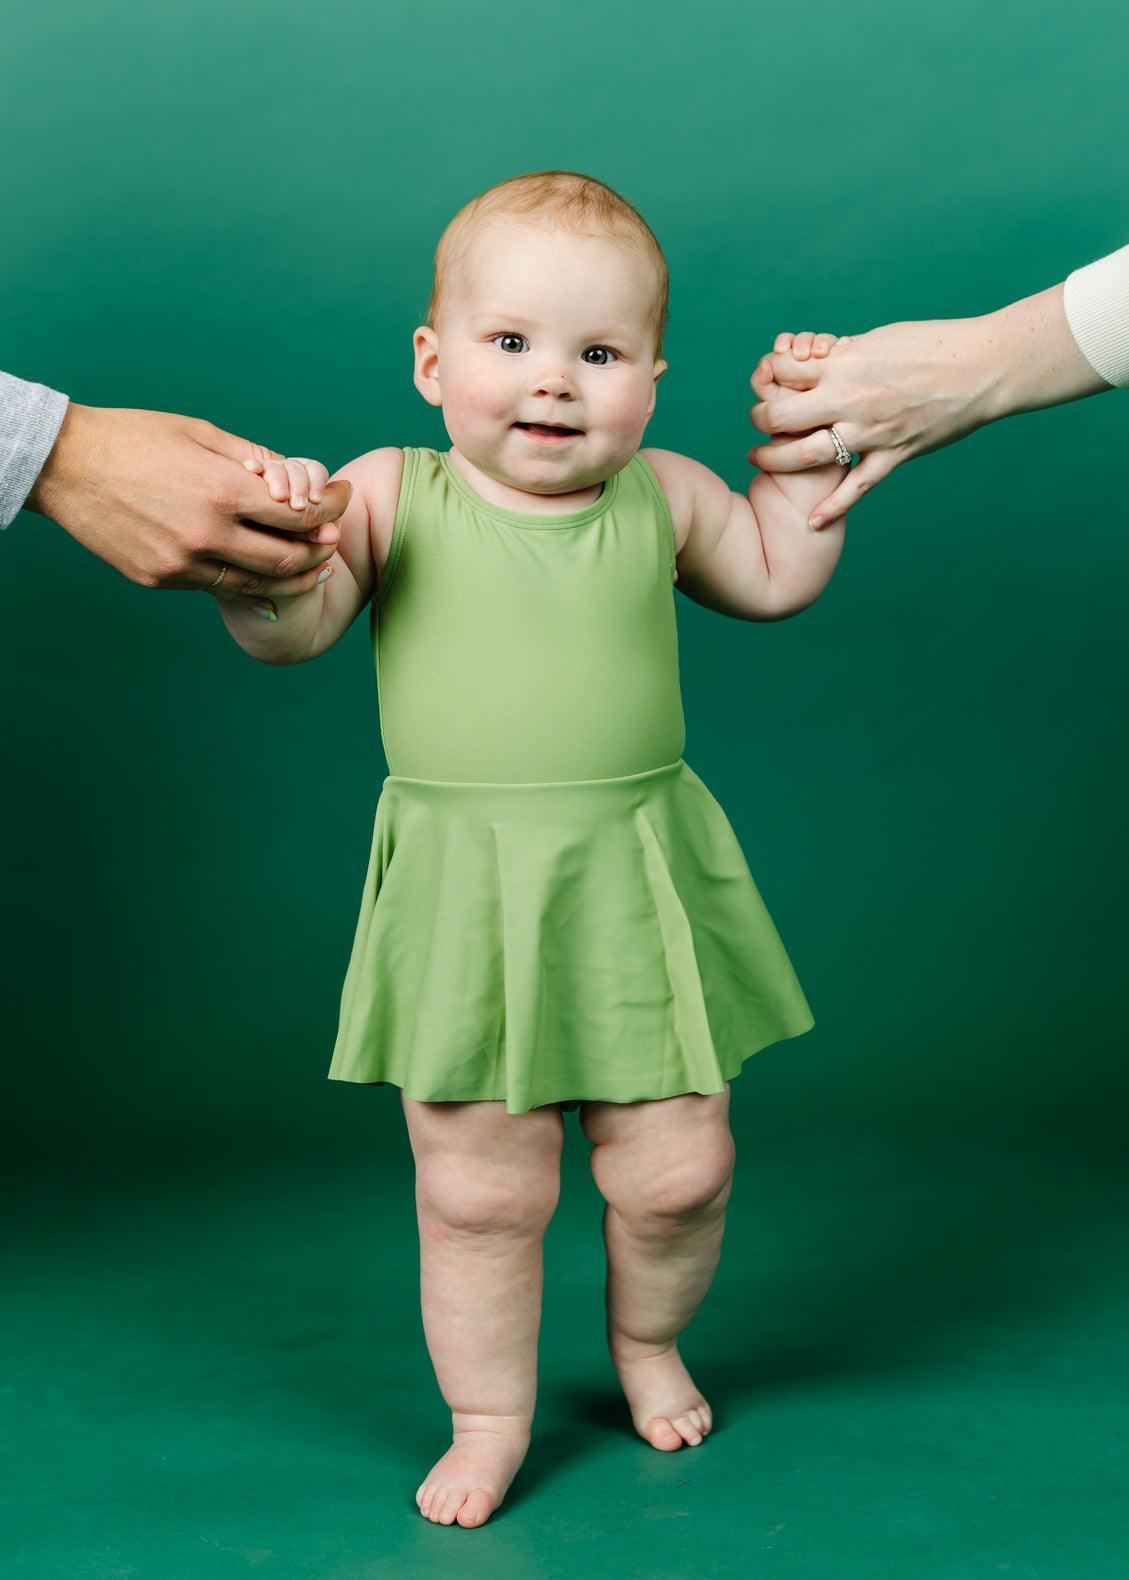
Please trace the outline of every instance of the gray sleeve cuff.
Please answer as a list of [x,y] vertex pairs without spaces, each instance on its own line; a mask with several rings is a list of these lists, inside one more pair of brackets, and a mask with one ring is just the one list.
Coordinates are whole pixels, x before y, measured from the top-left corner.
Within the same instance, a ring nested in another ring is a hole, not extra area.
[[1095,371],[1112,386],[1129,386],[1129,249],[1128,245],[1071,273],[1064,283],[1064,308],[1070,329],[1080,349]]
[[40,384],[27,382],[0,371],[0,529],[6,528],[21,509],[55,442],[69,403],[66,395]]

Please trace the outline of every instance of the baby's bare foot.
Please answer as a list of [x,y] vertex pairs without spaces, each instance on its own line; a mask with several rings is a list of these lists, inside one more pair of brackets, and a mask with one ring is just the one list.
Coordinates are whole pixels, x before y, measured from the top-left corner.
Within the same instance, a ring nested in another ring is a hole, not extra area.
[[526,1416],[489,1416],[453,1412],[453,1444],[417,1489],[416,1501],[421,1513],[434,1522],[448,1525],[456,1521],[466,1527],[481,1526],[499,1505],[525,1457],[530,1441],[530,1418]]
[[666,1451],[699,1444],[712,1428],[713,1421],[710,1407],[695,1386],[675,1346],[662,1353],[630,1355],[624,1346],[612,1346],[612,1355],[629,1407],[636,1430],[654,1447]]

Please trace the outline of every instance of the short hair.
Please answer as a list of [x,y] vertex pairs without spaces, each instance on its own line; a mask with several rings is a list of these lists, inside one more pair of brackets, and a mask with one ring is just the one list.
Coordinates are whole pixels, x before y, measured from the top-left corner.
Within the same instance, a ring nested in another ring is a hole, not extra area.
[[669,277],[664,253],[649,226],[632,204],[600,180],[574,171],[544,170],[510,177],[478,194],[454,215],[441,235],[435,251],[433,283],[424,322],[437,332],[442,304],[452,280],[470,252],[475,233],[493,218],[516,218],[577,235],[603,235],[620,244],[652,270],[656,282],[647,322],[654,338],[655,358],[660,358],[668,315]]

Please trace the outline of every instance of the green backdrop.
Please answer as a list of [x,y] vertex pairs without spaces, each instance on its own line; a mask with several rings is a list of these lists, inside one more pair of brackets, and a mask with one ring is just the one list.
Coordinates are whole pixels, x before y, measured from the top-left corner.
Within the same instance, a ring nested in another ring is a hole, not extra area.
[[[507,173],[554,166],[594,172],[639,205],[667,252],[673,285],[666,374],[646,441],[694,455],[738,488],[750,480],[749,371],[780,328],[850,331],[902,318],[972,315],[1048,286],[1126,237],[1123,55],[1072,41],[1068,10],[956,6],[943,16],[875,4],[771,11],[707,6],[692,27],[650,6],[619,6],[604,47],[508,4],[482,9],[330,6],[309,29],[299,7],[183,8],[159,19],[126,9],[66,8],[66,29],[26,16],[18,25],[3,113],[12,160],[2,324],[3,365],[88,403],[182,410],[334,466],[380,443],[447,443],[440,416],[411,385],[411,333],[425,309],[435,240],[461,203]],[[690,760],[726,807],[811,998],[818,1026],[806,1039],[759,1056],[741,1101],[839,1096],[1123,1093],[1124,651],[1126,396],[1117,393],[998,425],[900,471],[851,517],[842,566],[820,602],[788,623],[733,622],[677,595]],[[315,666],[278,671],[237,650],[206,595],[144,594],[39,517],[22,515],[1,542],[6,659],[4,819],[10,866],[5,1000],[35,1148],[99,1127],[136,1144],[141,1116],[170,1143],[253,1122],[330,1141],[393,1117],[387,1096],[321,1087],[383,764],[365,620]],[[1126,40],[1123,7],[1096,10]]]
[[[6,242],[0,279],[0,366],[89,402],[188,412],[332,467],[380,443],[447,444],[440,417],[411,385],[411,333],[426,308],[434,243],[456,208],[504,175],[556,166],[598,175],[640,207],[666,250],[671,272],[670,361],[646,442],[690,453],[739,488],[749,483],[749,372],[779,329],[856,332],[895,319],[973,315],[1042,289],[1128,240],[1125,7],[1117,0],[1086,5],[717,4],[465,4],[83,5],[8,14],[0,88]],[[967,1224],[1006,1197],[1015,1222],[971,1264],[982,1273],[1026,1222],[1034,1188],[1072,1243],[1105,1203],[1128,1085],[1124,1047],[1126,432],[1129,396],[1120,392],[1003,423],[900,470],[851,516],[841,568],[817,605],[780,625],[734,622],[677,596],[689,761],[726,807],[812,1004],[817,1029],[756,1056],[733,1087],[734,1128],[749,1160],[745,1235],[856,1185],[872,1224],[901,1201],[882,1247],[948,1283],[968,1266]],[[405,1243],[402,1318],[412,1333],[408,1150],[395,1091],[331,1085],[325,1075],[383,765],[366,620],[317,663],[285,670],[257,664],[231,642],[210,597],[140,590],[38,516],[23,513],[0,539],[3,634],[3,1011],[7,1160],[16,1183],[77,1205],[95,1174],[136,1202],[172,1167],[200,1178],[228,1168],[357,1164],[368,1229],[384,1211],[365,1171],[387,1157]],[[839,1551],[830,1524],[807,1558],[814,1574],[925,1574],[897,1543]],[[988,1519],[976,1555],[958,1541],[937,1574],[1060,1573],[1014,1552]],[[770,1561],[757,1524],[714,1574]],[[817,1278],[808,1309],[839,1303],[859,1272]],[[857,1337],[891,1293],[878,1272],[879,1293],[847,1316]],[[1022,1480],[1031,1496],[1062,1472],[1054,1458]],[[781,1320],[780,1366],[790,1376],[794,1314]],[[811,1351],[826,1354],[843,1334],[830,1315]],[[671,1465],[640,1445],[647,1475],[675,1475]],[[181,1574],[167,1552],[136,1573]],[[847,1206],[827,1245],[859,1230]],[[577,1192],[586,1175],[571,1134]]]

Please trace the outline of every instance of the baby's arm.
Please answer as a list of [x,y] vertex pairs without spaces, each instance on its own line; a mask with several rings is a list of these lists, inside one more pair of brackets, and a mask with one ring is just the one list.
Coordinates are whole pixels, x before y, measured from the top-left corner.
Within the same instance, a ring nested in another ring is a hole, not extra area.
[[[758,473],[745,495],[734,491],[710,469],[687,457],[666,451],[643,451],[655,467],[670,502],[675,528],[679,590],[707,607],[735,617],[752,620],[777,620],[796,614],[814,602],[830,580],[842,550],[846,516],[820,531],[808,527],[810,511],[841,481],[849,468],[835,462],[788,474]],[[754,390],[759,377],[771,382],[771,372],[753,374]]]
[[[402,470],[403,450],[386,446],[366,454],[340,468],[328,481],[346,480],[353,486],[350,501],[336,523],[342,533],[335,552],[324,568],[332,573],[320,584],[294,597],[273,596],[278,618],[269,621],[249,606],[245,594],[233,601],[219,601],[222,616],[234,640],[252,656],[269,664],[284,665],[302,663],[321,655],[336,643],[371,599],[377,578],[376,531],[372,507],[373,495],[386,496],[392,472]],[[257,464],[274,499],[296,498],[307,481],[313,490],[325,468],[311,462],[308,470],[296,467],[293,457],[286,464],[270,461]]]

